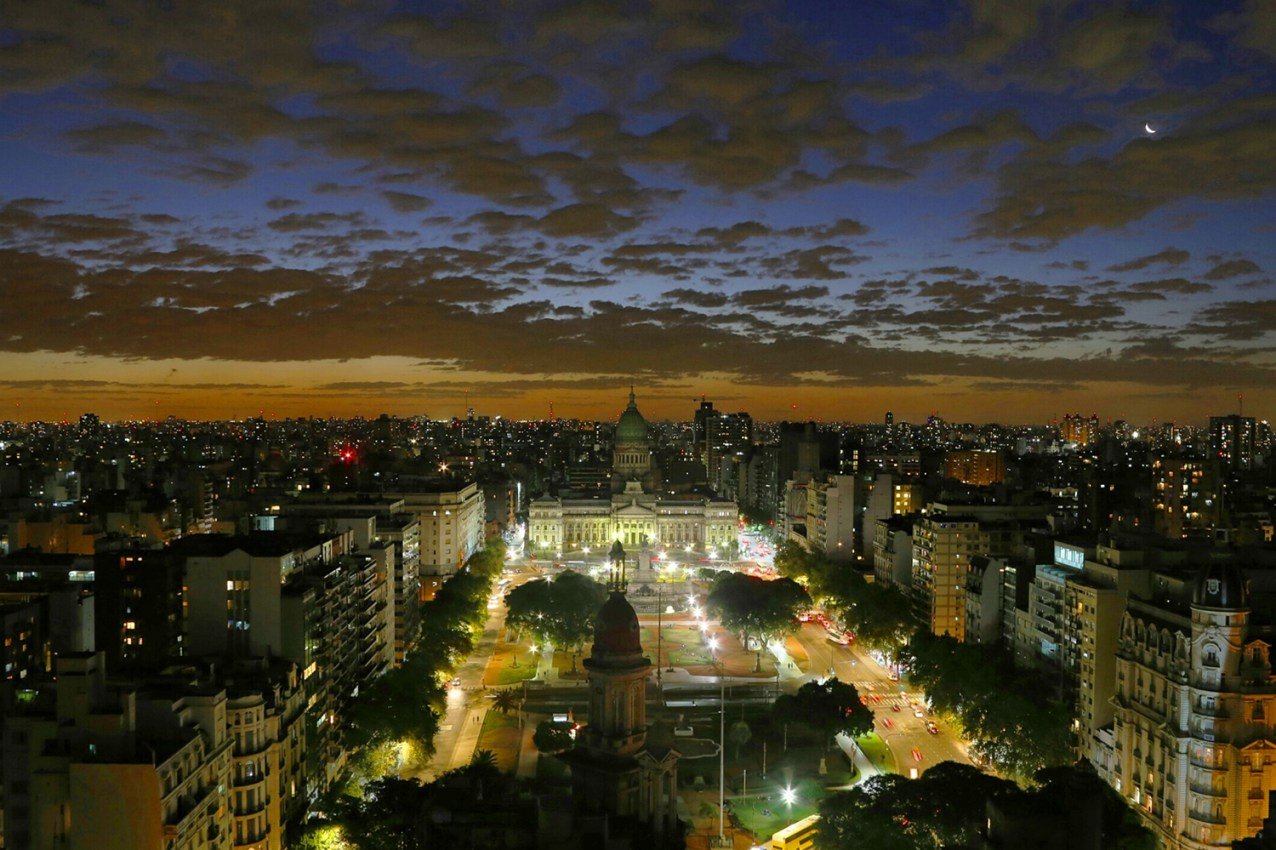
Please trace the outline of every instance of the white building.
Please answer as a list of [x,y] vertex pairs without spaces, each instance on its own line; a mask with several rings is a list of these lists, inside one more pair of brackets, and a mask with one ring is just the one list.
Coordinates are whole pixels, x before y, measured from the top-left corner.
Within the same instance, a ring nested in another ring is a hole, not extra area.
[[528,518],[528,544],[534,554],[551,557],[562,551],[578,551],[586,547],[603,551],[616,539],[627,547],[657,546],[696,551],[725,550],[736,541],[739,510],[734,501],[696,496],[658,495],[659,471],[652,458],[647,424],[638,409],[631,390],[629,404],[617,423],[613,456],[613,492],[609,498],[567,499],[544,495],[530,502]]
[[483,493],[476,483],[462,484],[441,484],[438,488],[414,492],[386,493],[384,497],[403,502],[401,510],[415,515],[419,521],[419,567],[421,575],[451,575],[484,545],[485,506]]

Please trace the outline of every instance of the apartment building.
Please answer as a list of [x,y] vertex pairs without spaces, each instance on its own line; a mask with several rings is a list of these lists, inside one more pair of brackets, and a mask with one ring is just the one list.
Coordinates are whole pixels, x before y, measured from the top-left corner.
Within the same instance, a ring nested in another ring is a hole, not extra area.
[[90,847],[100,850],[230,850],[234,845],[231,772],[233,741],[226,727],[226,693],[218,689],[191,686],[178,696],[107,687],[104,657],[100,652],[62,655],[57,664],[58,680],[49,704],[27,706],[5,721],[3,755],[5,845],[16,850],[55,850]]
[[1276,697],[1272,673],[1270,627],[1260,627],[1252,620],[1247,579],[1234,563],[1212,563],[1180,588],[1162,588],[1156,604],[1132,600],[1121,622],[1117,652],[1112,750],[1109,754],[1112,786],[1131,804],[1165,847],[1188,850],[1228,846],[1234,841],[1255,835],[1271,812],[1271,798],[1276,789]]
[[422,575],[452,575],[484,542],[485,511],[483,494],[476,483],[456,483],[442,481],[430,487],[423,486],[418,491],[386,493],[386,497],[402,502],[404,511],[414,514],[419,522],[419,568]]

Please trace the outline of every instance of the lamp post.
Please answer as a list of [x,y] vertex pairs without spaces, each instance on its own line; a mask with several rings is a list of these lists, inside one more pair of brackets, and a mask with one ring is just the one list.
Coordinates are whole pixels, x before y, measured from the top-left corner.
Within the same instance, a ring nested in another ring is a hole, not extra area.
[[[718,668],[720,683],[720,766],[719,789],[720,793],[719,810],[719,846],[725,846],[724,818],[725,810],[724,780],[725,776],[725,681],[724,672],[721,667]],[[713,645],[716,647],[716,640]]]

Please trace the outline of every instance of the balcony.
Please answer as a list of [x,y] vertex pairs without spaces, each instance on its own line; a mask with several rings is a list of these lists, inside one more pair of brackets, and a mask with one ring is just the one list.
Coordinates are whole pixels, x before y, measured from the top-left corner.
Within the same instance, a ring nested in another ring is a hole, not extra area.
[[1189,788],[1192,793],[1212,797],[1227,797],[1227,792],[1226,787],[1221,785],[1205,784],[1197,782],[1189,782]]
[[1198,811],[1189,811],[1189,817],[1194,820],[1207,824],[1220,825],[1226,824],[1226,817],[1222,814],[1217,814]]
[[1229,713],[1224,705],[1216,703],[1211,706],[1203,702],[1198,701],[1192,708],[1192,713],[1200,715],[1218,718],[1225,718],[1229,717]]

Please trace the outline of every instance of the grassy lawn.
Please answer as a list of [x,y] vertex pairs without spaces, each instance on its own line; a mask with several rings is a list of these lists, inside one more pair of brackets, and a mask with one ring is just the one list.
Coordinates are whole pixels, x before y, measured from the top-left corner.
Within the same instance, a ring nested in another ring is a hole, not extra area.
[[[709,665],[711,661],[710,653],[701,643],[698,630],[682,626],[666,626],[661,629],[662,634],[661,659],[664,666],[686,667]],[[655,628],[645,626],[640,629],[640,638],[645,651],[654,661],[657,640]]]
[[768,795],[769,799],[754,796],[747,800],[736,800],[732,802],[732,810],[742,826],[752,832],[759,841],[768,841],[774,833],[791,824],[818,811],[818,802],[828,793],[815,781],[802,781],[796,785],[796,799],[792,805],[785,804],[780,797],[778,786]]
[[892,753],[886,743],[877,733],[874,732],[857,739],[857,743],[872,762],[884,772],[894,772],[896,767]]
[[522,731],[519,727],[519,720],[514,714],[504,715],[494,710],[489,710],[484,718],[476,750],[491,750],[494,754],[500,769],[506,771],[514,770],[517,766]]
[[[536,659],[527,647],[510,644],[497,646],[488,664],[484,677],[484,683],[490,686],[514,684],[534,677],[536,670]],[[517,658],[518,667],[512,666]]]
[[575,657],[575,672],[572,672],[572,654],[568,651],[555,649],[553,663],[561,678],[570,680],[587,678],[587,673],[582,663],[583,659],[588,657],[589,651],[587,646]]

